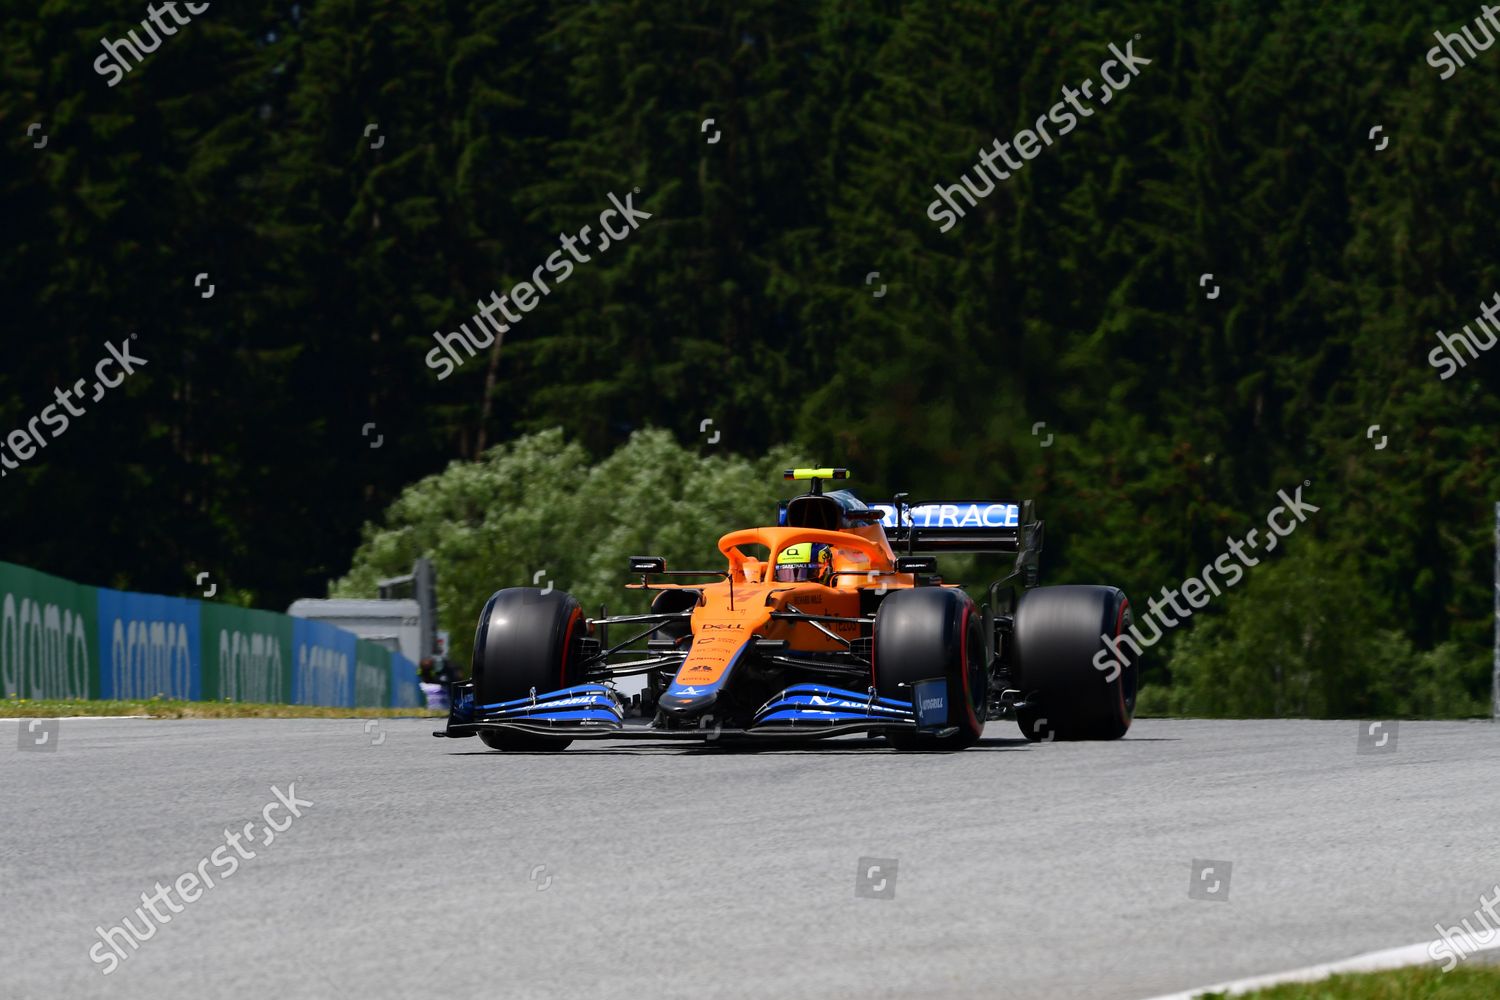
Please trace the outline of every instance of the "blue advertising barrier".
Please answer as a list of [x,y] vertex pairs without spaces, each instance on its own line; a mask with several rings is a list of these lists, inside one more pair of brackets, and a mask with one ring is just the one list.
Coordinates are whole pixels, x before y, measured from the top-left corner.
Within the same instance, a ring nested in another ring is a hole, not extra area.
[[425,707],[426,700],[420,689],[417,666],[403,655],[393,652],[391,666],[391,681],[390,706],[395,707]]
[[355,707],[355,673],[357,661],[356,638],[353,634],[324,623],[305,619],[293,618],[293,685],[292,700],[294,704],[350,707]]
[[347,707],[417,707],[423,705],[416,665],[400,653],[323,622],[197,600],[89,587],[0,561],[0,698],[148,700],[152,699],[249,701]]
[[104,699],[147,699],[158,695],[173,699],[200,700],[202,696],[202,664],[200,634],[200,601],[102,589],[98,591],[98,645],[100,657],[100,697]]

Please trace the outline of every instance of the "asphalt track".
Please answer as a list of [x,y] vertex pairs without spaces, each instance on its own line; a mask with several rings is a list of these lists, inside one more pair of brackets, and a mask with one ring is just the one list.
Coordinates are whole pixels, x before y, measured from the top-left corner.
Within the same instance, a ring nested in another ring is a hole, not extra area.
[[[50,752],[20,752],[17,721],[1,720],[0,995],[29,1000],[98,997],[425,997],[672,998],[989,997],[1130,1000],[1432,939],[1434,923],[1457,924],[1500,879],[1500,725],[1403,722],[1386,753],[1357,754],[1357,722],[1141,720],[1121,743],[1025,745],[1011,723],[992,723],[981,747],[956,754],[900,755],[864,739],[759,753],[641,743],[577,743],[561,756],[497,755],[473,740],[436,741],[431,720],[63,720]],[[97,928],[133,916],[142,894],[193,869],[218,846],[291,784],[309,807],[269,844],[179,913],[108,976],[88,956]],[[1188,898],[1193,858],[1232,862],[1226,902]],[[896,859],[892,899],[856,896],[860,857]]]

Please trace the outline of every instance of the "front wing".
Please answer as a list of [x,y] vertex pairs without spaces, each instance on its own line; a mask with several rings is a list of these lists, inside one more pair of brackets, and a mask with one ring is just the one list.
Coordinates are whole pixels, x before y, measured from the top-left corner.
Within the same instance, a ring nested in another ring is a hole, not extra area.
[[748,729],[722,727],[710,713],[698,718],[698,729],[659,728],[653,724],[631,724],[626,721],[624,704],[613,690],[601,684],[587,684],[492,704],[476,704],[472,683],[453,684],[448,726],[433,736],[456,738],[471,737],[484,730],[506,730],[578,739],[669,739],[712,740],[725,736],[760,736],[818,738],[864,731],[909,731],[946,735],[954,730],[946,724],[947,680],[936,678],[914,684],[912,701],[880,697],[872,691],[864,694],[826,685],[805,683],[788,686],[758,709]]

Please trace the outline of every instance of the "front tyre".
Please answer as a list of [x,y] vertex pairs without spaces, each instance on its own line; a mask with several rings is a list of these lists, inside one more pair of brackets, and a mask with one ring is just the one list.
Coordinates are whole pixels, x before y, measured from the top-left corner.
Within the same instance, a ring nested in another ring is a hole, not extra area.
[[[582,683],[579,646],[585,628],[580,603],[570,595],[559,591],[544,592],[535,588],[507,588],[494,593],[480,615],[475,641],[472,672],[476,706],[483,706],[549,692]],[[480,730],[479,737],[491,749],[519,751],[555,751],[565,749],[572,740],[505,730]]]
[[959,589],[923,587],[888,593],[876,613],[873,631],[873,657],[875,684],[881,697],[912,701],[915,682],[940,677],[947,680],[948,725],[958,731],[942,737],[924,733],[900,732],[887,734],[887,741],[898,750],[959,749],[976,743],[983,731],[988,700],[987,660],[980,614],[971,599]]
[[1135,662],[1122,662],[1126,656],[1117,657],[1109,644],[1132,625],[1129,601],[1120,589],[1103,586],[1053,586],[1024,591],[1017,602],[1012,639],[1015,673],[1026,707],[1017,710],[1017,720],[1026,739],[1033,742],[1052,740],[1111,740],[1121,738],[1131,726],[1136,695],[1138,669]]

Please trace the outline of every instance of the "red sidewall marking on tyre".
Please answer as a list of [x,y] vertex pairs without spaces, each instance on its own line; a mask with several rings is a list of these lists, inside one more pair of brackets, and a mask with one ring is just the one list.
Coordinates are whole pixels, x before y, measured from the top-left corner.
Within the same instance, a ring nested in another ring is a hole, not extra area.
[[581,607],[577,607],[570,616],[566,625],[563,638],[564,644],[559,679],[559,689],[571,686],[569,680],[569,669],[573,651],[571,639],[575,624],[581,615]]
[[[1128,724],[1129,720],[1124,697],[1124,681],[1123,677],[1126,664],[1121,663],[1120,673],[1116,680],[1117,691],[1119,698],[1120,720]],[[1113,649],[1118,656],[1119,640],[1123,633],[1123,622],[1124,616],[1129,607],[1129,599],[1123,597],[1117,616],[1117,624]]]
[[973,607],[972,603],[965,606],[965,611],[961,621],[961,644],[960,653],[961,657],[960,666],[962,674],[965,712],[968,714],[972,730],[976,733],[982,733],[982,726],[973,707],[973,700],[971,695],[970,672],[967,657],[969,640],[968,635],[969,630],[968,626],[973,612]]

